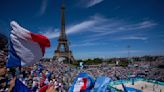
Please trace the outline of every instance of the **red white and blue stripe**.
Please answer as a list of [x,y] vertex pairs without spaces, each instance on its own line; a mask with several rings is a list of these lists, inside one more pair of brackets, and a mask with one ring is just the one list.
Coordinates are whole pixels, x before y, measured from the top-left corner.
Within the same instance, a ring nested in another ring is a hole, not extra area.
[[73,85],[70,87],[68,92],[90,92],[91,88],[93,88],[94,84],[94,80],[89,74],[85,73],[79,73],[79,74],[75,79]]
[[7,67],[13,67],[22,66],[26,66],[36,63],[38,61],[44,56],[45,50],[46,47],[50,47],[50,42],[48,38],[42,35],[38,34],[31,33],[31,32],[24,28],[19,25],[19,24],[14,21],[13,20],[10,24],[12,29],[10,36],[9,54],[8,58]]

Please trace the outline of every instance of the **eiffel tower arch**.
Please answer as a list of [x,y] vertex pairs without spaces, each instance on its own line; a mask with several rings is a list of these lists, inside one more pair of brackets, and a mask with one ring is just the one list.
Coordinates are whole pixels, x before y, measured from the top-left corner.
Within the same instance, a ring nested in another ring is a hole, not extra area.
[[69,47],[69,44],[65,30],[65,17],[64,12],[65,8],[64,4],[62,4],[61,11],[61,31],[59,36],[57,48],[54,53],[53,59],[56,60],[57,60],[62,57],[63,57],[64,59],[65,57],[69,64],[70,63],[74,63],[75,61],[74,57],[73,56],[72,52]]

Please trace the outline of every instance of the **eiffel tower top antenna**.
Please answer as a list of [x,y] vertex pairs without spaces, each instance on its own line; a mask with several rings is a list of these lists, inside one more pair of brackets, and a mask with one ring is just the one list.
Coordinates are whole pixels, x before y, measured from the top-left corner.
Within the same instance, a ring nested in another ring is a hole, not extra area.
[[61,31],[60,35],[59,40],[64,39],[66,40],[67,38],[66,39],[65,26],[65,12],[64,14],[65,10],[64,0],[62,0],[61,13]]

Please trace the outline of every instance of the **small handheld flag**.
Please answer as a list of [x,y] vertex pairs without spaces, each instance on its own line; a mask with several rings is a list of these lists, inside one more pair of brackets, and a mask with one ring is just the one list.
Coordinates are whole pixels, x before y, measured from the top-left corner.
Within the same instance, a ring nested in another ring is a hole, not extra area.
[[97,77],[94,87],[94,92],[109,92],[107,91],[108,89],[108,85],[111,79],[109,77],[101,76],[99,77]]
[[91,92],[89,91],[93,88],[94,84],[94,80],[89,74],[82,72],[84,73],[79,73],[77,77],[76,77],[72,86],[70,87],[68,92]]

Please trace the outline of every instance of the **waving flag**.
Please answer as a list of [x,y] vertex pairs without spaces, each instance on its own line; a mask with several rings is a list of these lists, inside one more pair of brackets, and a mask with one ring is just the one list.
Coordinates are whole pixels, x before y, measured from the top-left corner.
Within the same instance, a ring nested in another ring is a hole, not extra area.
[[46,46],[47,47],[50,47],[50,42],[47,37],[43,36],[39,34],[36,34],[32,33],[26,29],[22,27],[14,21],[13,20],[10,24],[12,29],[10,36],[9,54],[8,61],[6,66],[9,67],[25,66],[33,64],[40,60],[44,55]]
[[33,92],[25,86],[19,79],[16,79],[15,81],[15,85],[12,92]]
[[85,73],[79,73],[79,74],[75,79],[73,85],[70,87],[68,92],[90,92],[91,89],[94,85],[94,80],[89,74]]
[[107,90],[109,89],[107,88],[109,83],[111,79],[109,77],[101,76],[100,78],[99,76],[96,80],[94,87],[94,92],[109,92]]

